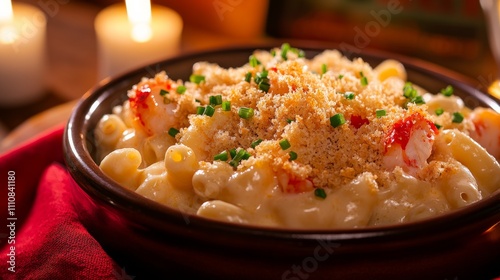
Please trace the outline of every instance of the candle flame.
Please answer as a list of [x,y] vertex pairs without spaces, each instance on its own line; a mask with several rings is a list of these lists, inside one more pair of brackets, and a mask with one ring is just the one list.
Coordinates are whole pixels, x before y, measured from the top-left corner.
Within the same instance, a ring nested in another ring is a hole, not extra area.
[[128,18],[131,25],[131,36],[134,41],[139,42],[145,42],[150,40],[152,36],[151,23],[151,5],[150,0],[126,0],[126,6]]
[[11,22],[13,18],[13,13],[12,4],[10,0],[0,0],[0,24]]
[[14,42],[17,38],[17,34],[15,29],[12,25],[13,19],[13,13],[12,4],[10,0],[0,0],[0,43],[6,44],[10,44]]

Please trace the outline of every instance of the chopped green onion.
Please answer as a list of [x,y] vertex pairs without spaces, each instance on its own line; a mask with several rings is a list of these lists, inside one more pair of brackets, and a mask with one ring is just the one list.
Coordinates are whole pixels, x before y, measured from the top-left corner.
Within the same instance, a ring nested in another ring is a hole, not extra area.
[[352,92],[346,92],[344,95],[346,99],[351,100],[353,100],[355,98],[355,94]]
[[361,70],[360,74],[361,78],[360,77],[360,81],[363,86],[367,86],[368,84],[368,80],[366,76],[364,76],[364,74]]
[[291,145],[287,139],[284,139],[280,141],[279,144],[282,149],[282,150],[286,150],[291,147]]
[[190,81],[194,83],[199,84],[204,81],[205,81],[205,76],[201,75],[193,74],[190,76]]
[[345,76],[343,74],[339,74],[338,77],[338,79],[341,79]]
[[340,126],[344,124],[346,122],[344,117],[343,114],[339,113],[331,117],[330,118],[330,122],[331,126],[335,128]]
[[292,161],[297,159],[298,157],[297,153],[293,151],[290,151],[289,154],[289,160]]
[[229,164],[235,168],[238,166],[241,161],[241,160],[245,160],[249,158],[250,156],[250,155],[247,151],[243,149],[239,149],[236,153],[234,157],[232,159]]
[[413,103],[418,105],[425,104],[425,101],[422,96],[418,95],[417,91],[413,86],[411,82],[406,82],[403,88],[403,96],[408,99],[404,104],[403,107],[406,108],[408,103]]
[[256,74],[255,78],[255,82],[258,84],[262,82],[267,82],[268,80],[268,72],[267,70],[263,70],[263,71]]
[[177,93],[180,94],[184,94],[186,90],[186,87],[183,85],[179,85],[176,90]]
[[299,58],[300,57],[305,57],[305,52],[303,50],[293,47],[291,47],[290,50],[291,51],[297,54]]
[[380,110],[376,110],[376,117],[378,118],[382,117],[386,115],[386,110],[382,109],[378,109]]
[[286,120],[288,124],[292,123],[294,120],[293,119],[289,119],[287,118]]
[[214,96],[210,96],[209,99],[209,104],[213,106],[221,105],[222,103],[222,96],[220,95],[216,95]]
[[411,100],[411,102],[416,104],[418,105],[425,104],[425,102],[422,96],[421,97],[420,95],[416,97]]
[[251,82],[252,74],[251,72],[247,72],[245,75],[245,79],[244,80],[249,83]]
[[171,127],[173,128],[171,128],[168,130],[168,134],[173,137],[175,137],[179,132],[179,130],[175,128]]
[[269,89],[271,85],[269,83],[269,79],[267,76],[268,72],[267,70],[263,70],[263,71],[256,74],[255,75],[255,82],[258,86],[260,90],[267,92]]
[[255,141],[251,143],[251,147],[255,149],[255,147],[259,145],[263,140],[262,139],[259,139],[255,140]]
[[246,119],[250,119],[254,114],[254,110],[252,108],[242,107],[241,107],[238,112],[238,114],[241,118]]
[[289,43],[284,43],[283,45],[282,43],[281,50],[281,57],[284,59],[282,60],[287,60],[287,54],[290,49],[291,48]]
[[268,91],[270,87],[268,75],[268,71],[267,70],[263,70],[262,72],[257,73],[254,79],[255,83],[257,83],[259,89],[263,91],[268,92]]
[[270,84],[266,82],[260,82],[258,86],[260,90],[265,91],[263,92],[268,92],[270,88]]
[[447,86],[447,87],[441,90],[441,92],[443,95],[448,97],[453,95],[454,91],[454,88],[450,85]]
[[461,123],[463,121],[464,117],[460,112],[454,112],[452,116],[452,122],[455,123]]
[[209,105],[207,105],[204,112],[204,115],[206,115],[210,117],[212,117],[214,115],[215,109],[213,106]]
[[314,192],[315,196],[320,198],[324,199],[328,196],[327,195],[324,189],[320,188],[316,188]]
[[162,89],[160,91],[160,96],[165,96],[165,95],[169,94],[169,91]]
[[325,74],[328,70],[327,67],[327,66],[324,62],[321,66],[321,75]]
[[443,126],[436,123],[434,123],[434,124],[438,130]]
[[234,159],[236,155],[237,154],[236,149],[232,149],[228,151],[230,152],[229,153],[232,159]]
[[226,151],[224,151],[214,156],[214,160],[227,161],[228,159],[228,152]]
[[418,94],[417,90],[414,88],[411,82],[406,82],[403,88],[403,96],[409,99],[415,98]]
[[261,64],[261,62],[253,55],[252,54],[249,58],[249,63],[251,67],[255,67]]
[[251,155],[250,153],[245,150],[244,149],[244,153],[242,159],[245,160],[249,159]]
[[363,86],[367,86],[368,85],[368,81],[367,77],[363,76],[362,78],[361,76],[361,83]]
[[299,58],[304,58],[305,56],[305,51],[301,49],[293,49],[297,51],[296,52]]
[[230,111],[231,109],[231,102],[229,101],[223,101],[221,105],[222,106],[222,110],[225,111]]
[[198,106],[196,109],[196,114],[199,115],[203,115],[203,114],[205,111],[205,107],[201,106]]
[[444,113],[444,109],[443,108],[439,108],[435,110],[435,114],[438,116],[442,115]]

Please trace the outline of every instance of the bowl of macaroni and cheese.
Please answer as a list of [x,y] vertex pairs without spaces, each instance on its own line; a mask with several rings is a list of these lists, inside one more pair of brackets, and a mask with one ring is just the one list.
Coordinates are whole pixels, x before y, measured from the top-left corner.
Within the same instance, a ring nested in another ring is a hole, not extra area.
[[371,51],[353,52],[315,43],[284,44],[240,47],[188,54],[152,64],[101,83],[87,93],[76,106],[67,126],[64,143],[68,168],[76,183],[73,198],[84,224],[103,246],[157,273],[210,278],[355,279],[368,274],[373,280],[390,277],[450,279],[466,277],[488,277],[497,273],[500,243],[500,106],[498,101],[479,91],[467,78],[435,65],[411,58]]

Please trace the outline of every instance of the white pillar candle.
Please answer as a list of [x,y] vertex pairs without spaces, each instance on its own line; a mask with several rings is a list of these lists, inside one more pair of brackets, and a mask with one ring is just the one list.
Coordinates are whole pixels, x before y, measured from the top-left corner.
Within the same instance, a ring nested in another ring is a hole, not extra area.
[[45,62],[46,18],[43,12],[33,6],[22,3],[11,3],[10,1],[0,0],[0,104],[6,106],[13,106],[20,105],[32,102],[41,97],[44,92],[45,82],[44,78]]
[[157,5],[152,5],[147,1],[133,1],[127,2],[127,7],[123,4],[116,4],[106,8],[98,14],[95,20],[95,28],[98,44],[98,61],[99,65],[98,74],[99,79],[101,79],[122,73],[168,57],[174,54],[178,51],[183,24],[180,15],[169,8]]

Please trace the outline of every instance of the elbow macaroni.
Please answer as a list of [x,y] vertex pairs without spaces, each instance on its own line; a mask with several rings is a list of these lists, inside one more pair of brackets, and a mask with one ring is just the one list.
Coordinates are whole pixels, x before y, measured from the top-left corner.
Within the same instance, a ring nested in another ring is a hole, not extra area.
[[[299,50],[292,48],[287,51],[277,48],[270,51],[255,51],[248,63],[239,67],[226,69],[214,64],[199,62],[193,66],[193,79],[185,82],[172,80],[163,71],[150,79],[144,78],[128,92],[128,100],[103,117],[95,129],[95,140],[99,149],[97,158],[104,173],[126,188],[152,200],[187,213],[226,222],[274,227],[326,229],[331,228],[351,228],[402,223],[428,218],[461,208],[488,197],[500,187],[500,170],[498,150],[490,135],[500,135],[500,113],[467,108],[459,97],[448,94],[429,94],[423,89],[408,83],[404,66],[397,61],[388,60],[373,68],[361,59],[349,60],[336,51],[328,50],[310,59],[302,57]],[[487,148],[478,143],[489,143]],[[484,131],[485,121],[489,132]]]

